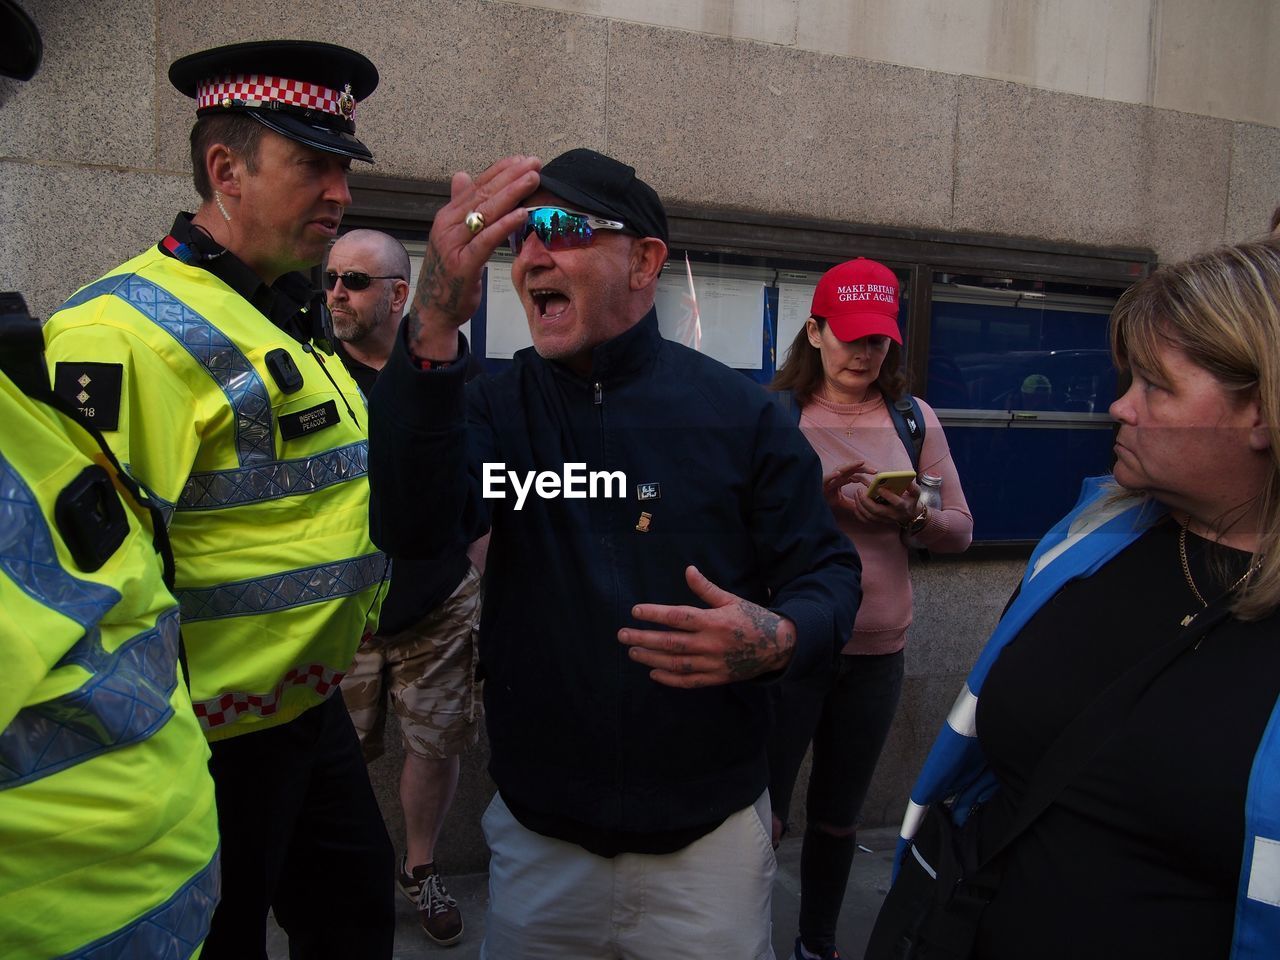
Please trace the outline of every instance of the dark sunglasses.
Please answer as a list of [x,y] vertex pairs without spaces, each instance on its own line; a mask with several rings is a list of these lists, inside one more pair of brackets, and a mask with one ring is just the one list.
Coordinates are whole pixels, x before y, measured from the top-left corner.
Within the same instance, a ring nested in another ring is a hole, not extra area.
[[550,252],[591,245],[594,241],[595,230],[627,230],[623,223],[561,208],[544,206],[529,209],[524,226],[508,235],[508,240],[513,253],[519,254],[525,240],[532,233],[536,233],[543,246]]
[[325,290],[333,290],[340,278],[345,288],[351,291],[362,291],[370,286],[371,281],[385,279],[405,280],[405,278],[397,275],[381,276],[372,276],[366,273],[357,271],[348,271],[340,274],[332,270],[324,271],[323,282]]

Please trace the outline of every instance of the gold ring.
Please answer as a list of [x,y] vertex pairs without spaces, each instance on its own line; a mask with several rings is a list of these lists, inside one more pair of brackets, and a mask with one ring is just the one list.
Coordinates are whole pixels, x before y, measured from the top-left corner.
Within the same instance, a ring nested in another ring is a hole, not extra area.
[[465,216],[464,223],[472,235],[478,234],[485,226],[485,219],[482,213],[478,211],[471,211]]

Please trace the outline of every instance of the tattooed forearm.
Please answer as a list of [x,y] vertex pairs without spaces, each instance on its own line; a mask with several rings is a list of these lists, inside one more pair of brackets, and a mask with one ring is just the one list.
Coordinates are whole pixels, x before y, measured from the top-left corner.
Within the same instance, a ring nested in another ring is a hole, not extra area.
[[443,262],[433,242],[429,242],[425,253],[415,298],[415,302],[424,306],[433,306],[449,316],[457,313],[465,286],[463,278],[456,276],[451,276],[445,271]]
[[410,308],[406,319],[407,323],[407,330],[408,342],[411,344],[415,343],[420,337],[422,333],[422,321],[418,310],[415,306]]
[[738,629],[734,631],[735,647],[726,652],[725,659],[726,667],[735,680],[747,679],[784,667],[789,660],[795,641],[793,630],[790,624],[774,613],[749,602],[741,601],[738,607],[750,624],[750,630]]
[[772,643],[776,646],[778,642],[778,630],[781,618],[770,611],[748,602],[744,601],[739,605],[763,640]]

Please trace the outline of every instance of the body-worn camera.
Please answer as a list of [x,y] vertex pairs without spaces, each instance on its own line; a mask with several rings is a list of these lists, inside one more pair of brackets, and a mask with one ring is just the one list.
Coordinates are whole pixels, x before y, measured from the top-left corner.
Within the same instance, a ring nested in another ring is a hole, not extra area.
[[0,369],[28,396],[45,395],[51,389],[44,358],[44,346],[40,323],[30,315],[25,300],[19,292],[0,292]]
[[[99,464],[89,464],[58,495],[52,520],[77,566],[88,573],[99,569],[116,551],[127,535],[128,525],[124,507],[107,471]],[[28,311],[24,298],[18,293],[3,291],[0,295],[0,369],[26,395],[42,402],[55,403],[44,358],[44,343],[40,324]]]

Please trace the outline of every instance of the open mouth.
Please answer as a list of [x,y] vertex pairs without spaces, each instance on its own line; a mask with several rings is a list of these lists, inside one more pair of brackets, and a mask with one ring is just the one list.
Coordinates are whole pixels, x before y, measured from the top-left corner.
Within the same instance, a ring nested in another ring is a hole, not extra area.
[[534,305],[537,318],[544,321],[554,321],[560,318],[570,305],[570,299],[560,291],[548,288],[530,289],[530,296]]

